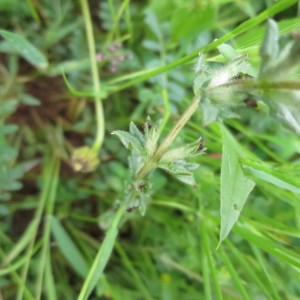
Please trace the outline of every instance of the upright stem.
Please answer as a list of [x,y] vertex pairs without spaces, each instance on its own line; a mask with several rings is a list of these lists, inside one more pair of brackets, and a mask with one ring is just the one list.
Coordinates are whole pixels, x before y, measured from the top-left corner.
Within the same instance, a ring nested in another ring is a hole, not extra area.
[[142,179],[150,172],[155,168],[160,159],[167,150],[170,145],[174,140],[183,127],[184,127],[191,117],[194,114],[198,107],[201,99],[200,96],[195,96],[193,100],[180,118],[176,123],[163,142],[158,148],[153,155],[149,162],[147,162],[141,167],[137,173],[136,178],[138,180]]
[[195,96],[192,102],[191,103],[177,122],[169,133],[165,140],[164,141],[159,147],[156,151],[153,156],[154,161],[158,162],[162,156],[167,150],[170,145],[176,137],[181,130],[186,124],[197,109],[199,105],[200,101],[200,96]]
[[96,115],[97,123],[97,131],[95,139],[93,146],[93,149],[98,150],[101,148],[103,142],[104,136],[105,126],[103,108],[102,102],[100,96],[100,92],[101,88],[100,83],[100,79],[96,62],[96,55],[94,38],[92,25],[91,18],[88,5],[87,0],[80,0],[83,14],[85,22],[87,38],[91,63],[91,69],[93,82],[95,102]]
[[213,89],[225,87],[230,87],[243,90],[251,89],[270,90],[299,90],[300,88],[300,81],[277,81],[273,82],[263,81],[254,80],[250,79],[251,80],[244,79],[246,80],[240,79],[242,80],[237,80],[233,81],[223,84],[219,85],[216,87],[210,88]]

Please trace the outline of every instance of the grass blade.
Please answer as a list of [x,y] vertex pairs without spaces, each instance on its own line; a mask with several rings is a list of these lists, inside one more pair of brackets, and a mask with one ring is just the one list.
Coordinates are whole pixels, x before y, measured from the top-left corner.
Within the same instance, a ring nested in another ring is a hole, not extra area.
[[95,259],[91,268],[85,281],[78,297],[78,300],[84,300],[88,298],[95,286],[97,282],[102,275],[106,265],[109,259],[111,254],[117,237],[118,231],[118,225],[125,211],[125,209],[122,205],[117,212],[107,233],[104,239]]
[[67,232],[56,217],[52,216],[51,219],[51,226],[52,232],[57,243],[61,251],[74,270],[81,276],[84,278],[87,275],[88,271],[88,266],[84,259],[79,250]]

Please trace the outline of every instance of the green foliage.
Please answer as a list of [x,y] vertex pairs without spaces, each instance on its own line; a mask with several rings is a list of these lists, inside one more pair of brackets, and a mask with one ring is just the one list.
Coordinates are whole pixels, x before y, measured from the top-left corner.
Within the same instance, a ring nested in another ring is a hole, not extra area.
[[297,194],[300,194],[300,187],[299,183],[289,176],[289,174],[285,174],[285,172],[281,170],[280,172],[275,170],[269,166],[265,166],[260,163],[256,163],[252,161],[244,161],[243,164],[244,169],[247,173],[251,174],[264,181],[273,184],[273,185],[290,191]]
[[[23,175],[24,171],[21,166],[15,166],[15,161],[17,157],[18,153],[17,149],[16,149],[10,145],[7,136],[16,132],[18,129],[17,125],[7,124],[4,123],[5,119],[16,109],[16,101],[11,100],[1,103],[0,104],[0,164],[0,200],[10,200],[11,196],[10,193],[20,189],[23,185],[18,181]],[[4,214],[4,215],[8,213],[7,209],[4,205],[0,204],[0,214]]]
[[47,60],[43,54],[40,51],[24,38],[20,35],[3,30],[0,30],[0,34],[5,40],[5,42],[2,42],[0,46],[0,51],[2,52],[19,54],[21,56],[36,67],[39,68],[44,69],[46,68],[48,64]]
[[60,250],[61,250],[65,257],[72,266],[75,271],[84,278],[87,275],[88,271],[88,267],[85,261],[77,247],[72,240],[66,231],[60,223],[54,216],[51,220],[51,229],[53,233],[55,240],[57,243]]
[[119,130],[112,132],[119,137],[124,146],[132,151],[130,158],[130,164],[133,183],[129,183],[125,191],[126,206],[129,211],[133,210],[134,208],[138,208],[143,216],[150,198],[150,190],[151,184],[144,180],[144,177],[153,170],[157,168],[169,173],[178,180],[195,188],[196,184],[192,171],[199,166],[195,163],[188,162],[185,160],[202,154],[204,149],[201,145],[201,138],[194,142],[183,146],[160,153],[159,152],[158,142],[161,130],[157,126],[152,124],[149,117],[144,126],[144,133],[141,132],[133,122],[131,122],[129,132],[121,131]]
[[[178,41],[187,36],[194,35],[198,34],[200,30],[206,30],[211,27],[212,27],[216,19],[216,7],[213,1],[202,1],[198,3],[188,3],[183,1],[180,5],[176,4],[175,9],[171,15],[172,41]],[[183,19],[186,22],[182,22]]]
[[222,154],[221,179],[221,200],[220,209],[221,219],[220,242],[226,238],[237,220],[248,197],[255,185],[255,183],[244,175],[241,167],[238,161],[238,146],[235,140],[225,128],[226,127],[221,126],[223,147]]
[[[298,37],[288,40],[285,38],[279,40],[279,36],[277,24],[273,20],[269,20],[267,30],[260,53],[262,60],[259,76],[260,80],[266,81],[268,82],[273,81],[277,82],[281,80],[286,80],[291,79],[297,70],[300,59],[300,41]],[[299,91],[293,88],[291,92],[282,91],[278,92],[270,91],[265,92],[264,98],[275,112],[278,118],[284,121],[289,126],[299,134],[300,134],[300,125],[297,113],[299,110]]]
[[299,108],[299,22],[297,0],[265,1],[202,0],[98,1],[5,1],[0,1],[0,157],[0,298],[7,299],[209,299],[298,299],[300,295],[299,282],[300,177]]

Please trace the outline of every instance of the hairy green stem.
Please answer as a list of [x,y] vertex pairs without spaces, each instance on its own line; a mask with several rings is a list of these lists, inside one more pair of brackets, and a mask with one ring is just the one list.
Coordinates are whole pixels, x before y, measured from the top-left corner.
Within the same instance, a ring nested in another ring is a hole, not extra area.
[[191,103],[177,122],[168,135],[164,141],[159,147],[156,151],[153,156],[153,159],[158,162],[162,156],[167,150],[170,145],[174,140],[183,127],[184,127],[191,117],[194,114],[198,107],[200,102],[200,96],[195,96],[195,97]]
[[245,79],[247,80],[237,80],[224,84],[216,86],[210,89],[213,89],[227,87],[231,87],[243,90],[251,89],[270,90],[300,90],[300,81],[278,81],[272,82],[264,81],[260,81],[249,79]]
[[97,124],[97,131],[95,139],[93,146],[93,149],[98,150],[101,148],[103,142],[104,136],[105,127],[103,107],[100,95],[101,86],[100,85],[100,79],[96,61],[96,57],[95,46],[93,31],[92,25],[91,18],[88,5],[87,0],[80,0],[83,14],[85,22],[87,39],[88,43],[89,52],[91,63],[91,69],[93,82],[94,92],[94,96]]
[[152,157],[149,162],[145,163],[139,170],[136,175],[136,179],[139,180],[143,179],[146,175],[154,169],[159,161],[170,145],[174,140],[183,127],[184,127],[191,117],[194,114],[198,107],[201,99],[200,96],[195,96],[193,100],[185,111],[180,118],[176,123],[163,142],[154,153]]

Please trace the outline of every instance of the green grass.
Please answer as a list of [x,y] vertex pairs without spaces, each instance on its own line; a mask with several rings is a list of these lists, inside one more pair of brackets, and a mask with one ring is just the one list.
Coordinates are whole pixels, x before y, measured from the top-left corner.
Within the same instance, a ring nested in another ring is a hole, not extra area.
[[[299,106],[299,53],[292,48],[279,52],[286,61],[278,66],[276,30],[276,23],[269,22],[270,36],[261,51],[268,19],[272,17],[278,24],[281,48],[296,40],[299,28],[299,3],[294,0],[268,1],[176,1],[172,0],[130,1],[28,1],[24,2],[0,0],[0,165],[0,299],[164,299],[299,299],[300,235],[300,177]],[[234,74],[223,83],[220,95],[217,88],[208,89],[217,76],[235,68]],[[248,55],[250,67],[245,65],[243,56],[228,63],[239,54]],[[247,98],[255,101],[256,109],[242,102]],[[203,76],[200,53],[208,71]],[[205,142],[205,154],[201,153],[200,136]],[[243,74],[250,74],[252,79],[244,80]],[[191,172],[196,163],[200,166]]]

